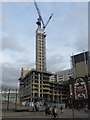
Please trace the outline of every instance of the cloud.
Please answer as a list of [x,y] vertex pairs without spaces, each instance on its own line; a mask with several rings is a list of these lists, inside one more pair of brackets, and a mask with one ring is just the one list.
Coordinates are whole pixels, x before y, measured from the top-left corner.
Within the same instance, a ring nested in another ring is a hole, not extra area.
[[12,66],[20,66],[18,67],[22,66],[27,65],[25,66],[29,65],[31,67],[35,66],[34,65],[34,57],[31,57],[35,55],[31,54],[31,53],[32,52],[28,51],[29,52],[25,51],[21,53],[22,52],[14,52],[10,51],[6,50],[8,51],[3,51],[2,53],[3,57],[2,55],[2,61],[3,59],[2,63],[10,63],[14,65]]
[[[82,0],[84,1],[80,0],[35,0],[38,2],[88,2],[88,0]],[[33,0],[1,0],[4,2],[33,2]]]
[[19,52],[23,52],[25,50],[24,47],[20,46],[18,42],[16,42],[18,41],[11,37],[3,37],[2,42],[2,50],[9,50]]
[[47,68],[49,71],[56,72],[60,70],[62,70],[66,68],[65,60],[63,56],[58,55],[54,55],[50,57],[47,59]]
[[[56,16],[58,14],[53,14],[55,15],[52,17],[56,17],[58,18],[53,21],[53,25],[52,26],[50,25],[48,29],[48,34],[49,40],[47,41],[50,46],[48,47],[54,47],[52,48],[54,51],[58,48],[63,50],[66,46],[67,50],[69,47],[69,49],[73,49],[74,50],[70,52],[72,53],[75,50],[76,53],[76,49],[82,51],[82,50],[87,48],[87,39],[88,33],[87,35],[88,31],[88,3],[84,3],[83,1],[83,3],[79,2],[80,3],[76,2],[74,3],[70,2],[72,3],[62,3],[58,4],[57,8],[61,8],[60,9],[59,13],[57,10],[59,9],[55,9],[55,12],[59,14],[58,15],[59,16]],[[51,32],[54,33],[56,33],[49,37],[49,34],[51,34]],[[56,28],[59,28],[59,31],[58,29]],[[60,28],[58,27],[59,26],[60,26]],[[48,42],[50,41],[51,43]],[[58,51],[60,50],[56,50]],[[69,50],[68,51],[69,53]]]
[[76,46],[76,50],[77,52],[85,50],[88,50],[88,33],[87,29],[81,29],[79,33],[78,32],[77,41],[73,44]]
[[[73,16],[73,20],[75,24],[74,17],[75,19],[77,22],[77,29],[78,27],[77,31],[77,35],[76,33],[74,41],[72,45],[76,50],[76,52],[82,52],[83,50],[87,50],[88,48],[88,3],[81,3],[80,7],[77,7],[76,5],[76,9],[72,12],[74,12],[72,18]],[[74,15],[78,17],[75,18]],[[80,10],[83,9],[83,12]]]
[[[75,35],[73,44],[72,44],[74,48],[75,48],[77,52],[82,51],[85,49],[86,51],[88,48],[88,3],[81,3],[77,4],[77,5],[74,10],[72,14],[73,22],[74,23],[75,23],[75,24],[77,27],[77,33]],[[77,25],[75,22],[76,20],[77,21]],[[83,8],[83,12],[81,11]],[[76,16],[78,17],[73,17]]]
[[[29,63],[25,64],[25,66],[20,65],[22,64],[22,63],[18,65],[19,64],[15,64],[15,65],[11,63],[6,62],[8,63],[3,63],[2,66],[2,70],[1,68],[2,72],[2,85],[5,85],[10,87],[14,87],[14,88],[18,87],[18,83],[19,81],[18,80],[21,74],[20,69],[22,68],[20,67],[25,67],[26,66],[30,67],[30,65],[33,65],[33,63],[32,63],[29,65]],[[25,63],[25,62],[24,61],[24,63]],[[1,65],[1,64],[0,63],[0,65]]]
[[14,68],[16,67],[9,63],[4,63],[2,66],[2,84],[9,86],[18,87],[17,84],[18,86],[18,78],[20,77],[20,73],[18,68]]

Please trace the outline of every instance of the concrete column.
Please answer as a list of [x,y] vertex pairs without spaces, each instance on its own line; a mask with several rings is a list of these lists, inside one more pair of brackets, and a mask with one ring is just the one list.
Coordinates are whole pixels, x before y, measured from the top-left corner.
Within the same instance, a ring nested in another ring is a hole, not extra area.
[[84,52],[84,59],[85,63],[84,61],[85,65],[85,72],[87,76],[88,74],[88,67],[86,58],[85,51]]
[[49,95],[47,93],[47,99],[49,102]]
[[31,102],[33,102],[33,91],[31,97]]
[[35,72],[33,72],[33,81],[35,78]]
[[43,73],[42,75],[41,78],[42,76],[41,80],[41,84],[42,94],[42,99],[43,97]]
[[38,96],[40,99],[40,72],[38,75]]
[[60,97],[61,100],[61,104],[62,102],[62,91],[61,94],[61,99]]
[[57,99],[59,102],[59,94],[58,92]]
[[53,102],[54,100],[54,87],[53,89]]

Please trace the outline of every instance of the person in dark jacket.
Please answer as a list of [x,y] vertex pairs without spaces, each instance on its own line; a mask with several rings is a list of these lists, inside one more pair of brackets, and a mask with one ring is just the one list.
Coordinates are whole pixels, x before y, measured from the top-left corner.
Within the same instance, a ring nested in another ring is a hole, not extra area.
[[47,108],[46,106],[45,111],[46,116],[49,115],[50,115],[50,110],[48,106]]
[[60,108],[61,112],[62,113],[63,113],[63,109],[62,104]]
[[58,118],[58,110],[56,106],[54,106],[52,110],[52,116],[50,117],[57,118]]

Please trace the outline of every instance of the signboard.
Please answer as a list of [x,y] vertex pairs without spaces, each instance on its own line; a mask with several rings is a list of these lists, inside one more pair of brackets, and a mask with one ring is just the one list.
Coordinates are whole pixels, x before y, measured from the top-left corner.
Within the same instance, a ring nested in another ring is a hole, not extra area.
[[87,99],[87,95],[88,97],[87,92],[87,87],[85,82],[83,78],[77,78],[75,84],[74,85],[75,99]]

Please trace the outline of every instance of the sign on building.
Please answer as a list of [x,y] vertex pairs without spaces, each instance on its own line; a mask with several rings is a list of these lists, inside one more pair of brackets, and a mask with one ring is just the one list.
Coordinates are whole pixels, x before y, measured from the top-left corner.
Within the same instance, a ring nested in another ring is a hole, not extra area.
[[85,82],[83,78],[77,78],[74,85],[75,99],[87,99],[88,95],[87,94],[87,87]]

